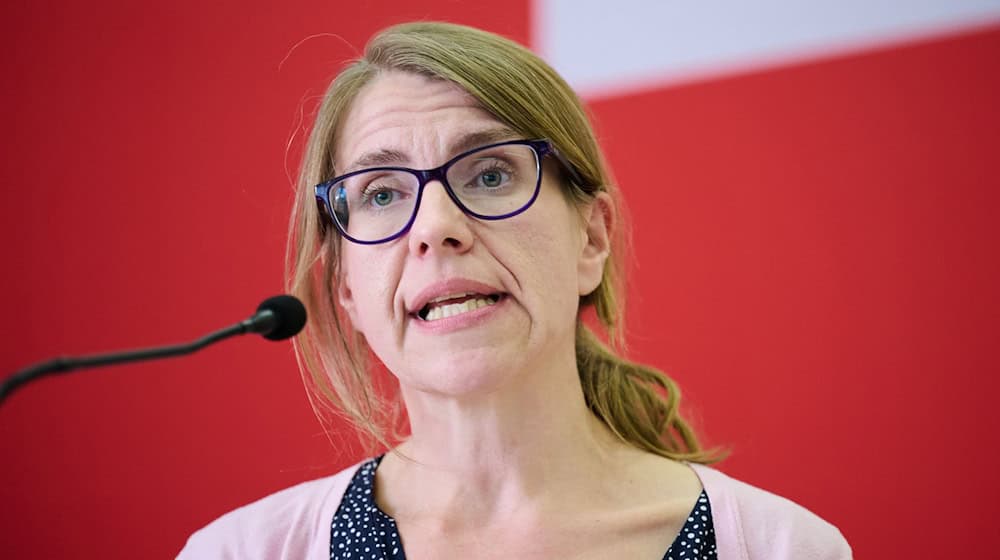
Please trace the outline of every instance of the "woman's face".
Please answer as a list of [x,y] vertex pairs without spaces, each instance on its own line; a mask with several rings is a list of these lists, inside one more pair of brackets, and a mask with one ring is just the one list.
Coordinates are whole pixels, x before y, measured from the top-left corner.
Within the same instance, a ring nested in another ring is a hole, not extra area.
[[[607,251],[604,200],[596,213],[587,207],[582,214],[562,195],[554,161],[545,161],[540,195],[526,212],[504,220],[481,221],[463,214],[438,181],[427,184],[415,221],[407,234],[387,243],[367,246],[341,241],[341,278],[335,288],[342,304],[375,353],[399,379],[404,388],[455,396],[493,391],[522,374],[574,363],[574,336],[579,296],[593,290],[599,284]],[[456,85],[404,72],[385,72],[360,92],[341,127],[336,148],[336,168],[343,173],[375,165],[393,165],[421,169],[435,168],[465,150],[519,136],[478,106],[475,100]],[[426,314],[434,306],[442,309]]]

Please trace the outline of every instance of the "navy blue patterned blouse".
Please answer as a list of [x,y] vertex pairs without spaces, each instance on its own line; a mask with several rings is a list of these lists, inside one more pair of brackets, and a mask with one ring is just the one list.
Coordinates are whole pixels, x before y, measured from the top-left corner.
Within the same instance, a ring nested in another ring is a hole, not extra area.
[[[382,458],[381,456],[370,460],[362,465],[354,476],[334,517],[331,528],[330,560],[352,559],[363,560],[405,560],[405,556],[395,521],[379,509],[374,500],[373,492],[375,471]],[[707,495],[703,490],[679,534],[665,554],[662,560],[717,560],[716,544],[710,504]]]

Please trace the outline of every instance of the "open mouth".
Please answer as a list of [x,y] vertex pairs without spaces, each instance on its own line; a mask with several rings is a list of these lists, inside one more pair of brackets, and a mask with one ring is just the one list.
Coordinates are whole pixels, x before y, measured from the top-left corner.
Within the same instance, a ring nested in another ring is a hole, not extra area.
[[415,314],[420,319],[426,321],[434,321],[473,311],[482,307],[494,305],[502,299],[503,294],[498,293],[494,294],[464,293],[462,294],[454,294],[434,299],[430,301]]

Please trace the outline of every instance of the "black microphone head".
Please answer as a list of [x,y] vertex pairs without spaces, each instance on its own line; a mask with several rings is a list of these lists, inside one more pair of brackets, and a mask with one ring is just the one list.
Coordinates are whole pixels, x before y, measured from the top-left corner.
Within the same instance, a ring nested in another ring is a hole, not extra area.
[[282,340],[298,334],[305,325],[307,315],[305,308],[301,301],[292,295],[279,295],[267,299],[259,305],[256,312],[271,311],[274,315],[276,320],[273,328],[268,332],[261,334],[269,340]]

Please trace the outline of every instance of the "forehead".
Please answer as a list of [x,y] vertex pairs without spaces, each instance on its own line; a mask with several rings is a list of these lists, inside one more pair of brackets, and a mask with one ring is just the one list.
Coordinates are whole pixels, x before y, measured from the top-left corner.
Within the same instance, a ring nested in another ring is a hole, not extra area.
[[485,131],[492,138],[517,136],[514,132],[486,111],[474,97],[452,82],[433,79],[407,72],[391,71],[380,75],[362,88],[339,127],[335,147],[335,165],[338,172],[352,171],[356,163],[372,153],[398,153],[399,159],[428,166],[438,165],[440,157],[449,157],[463,138],[482,136]]

